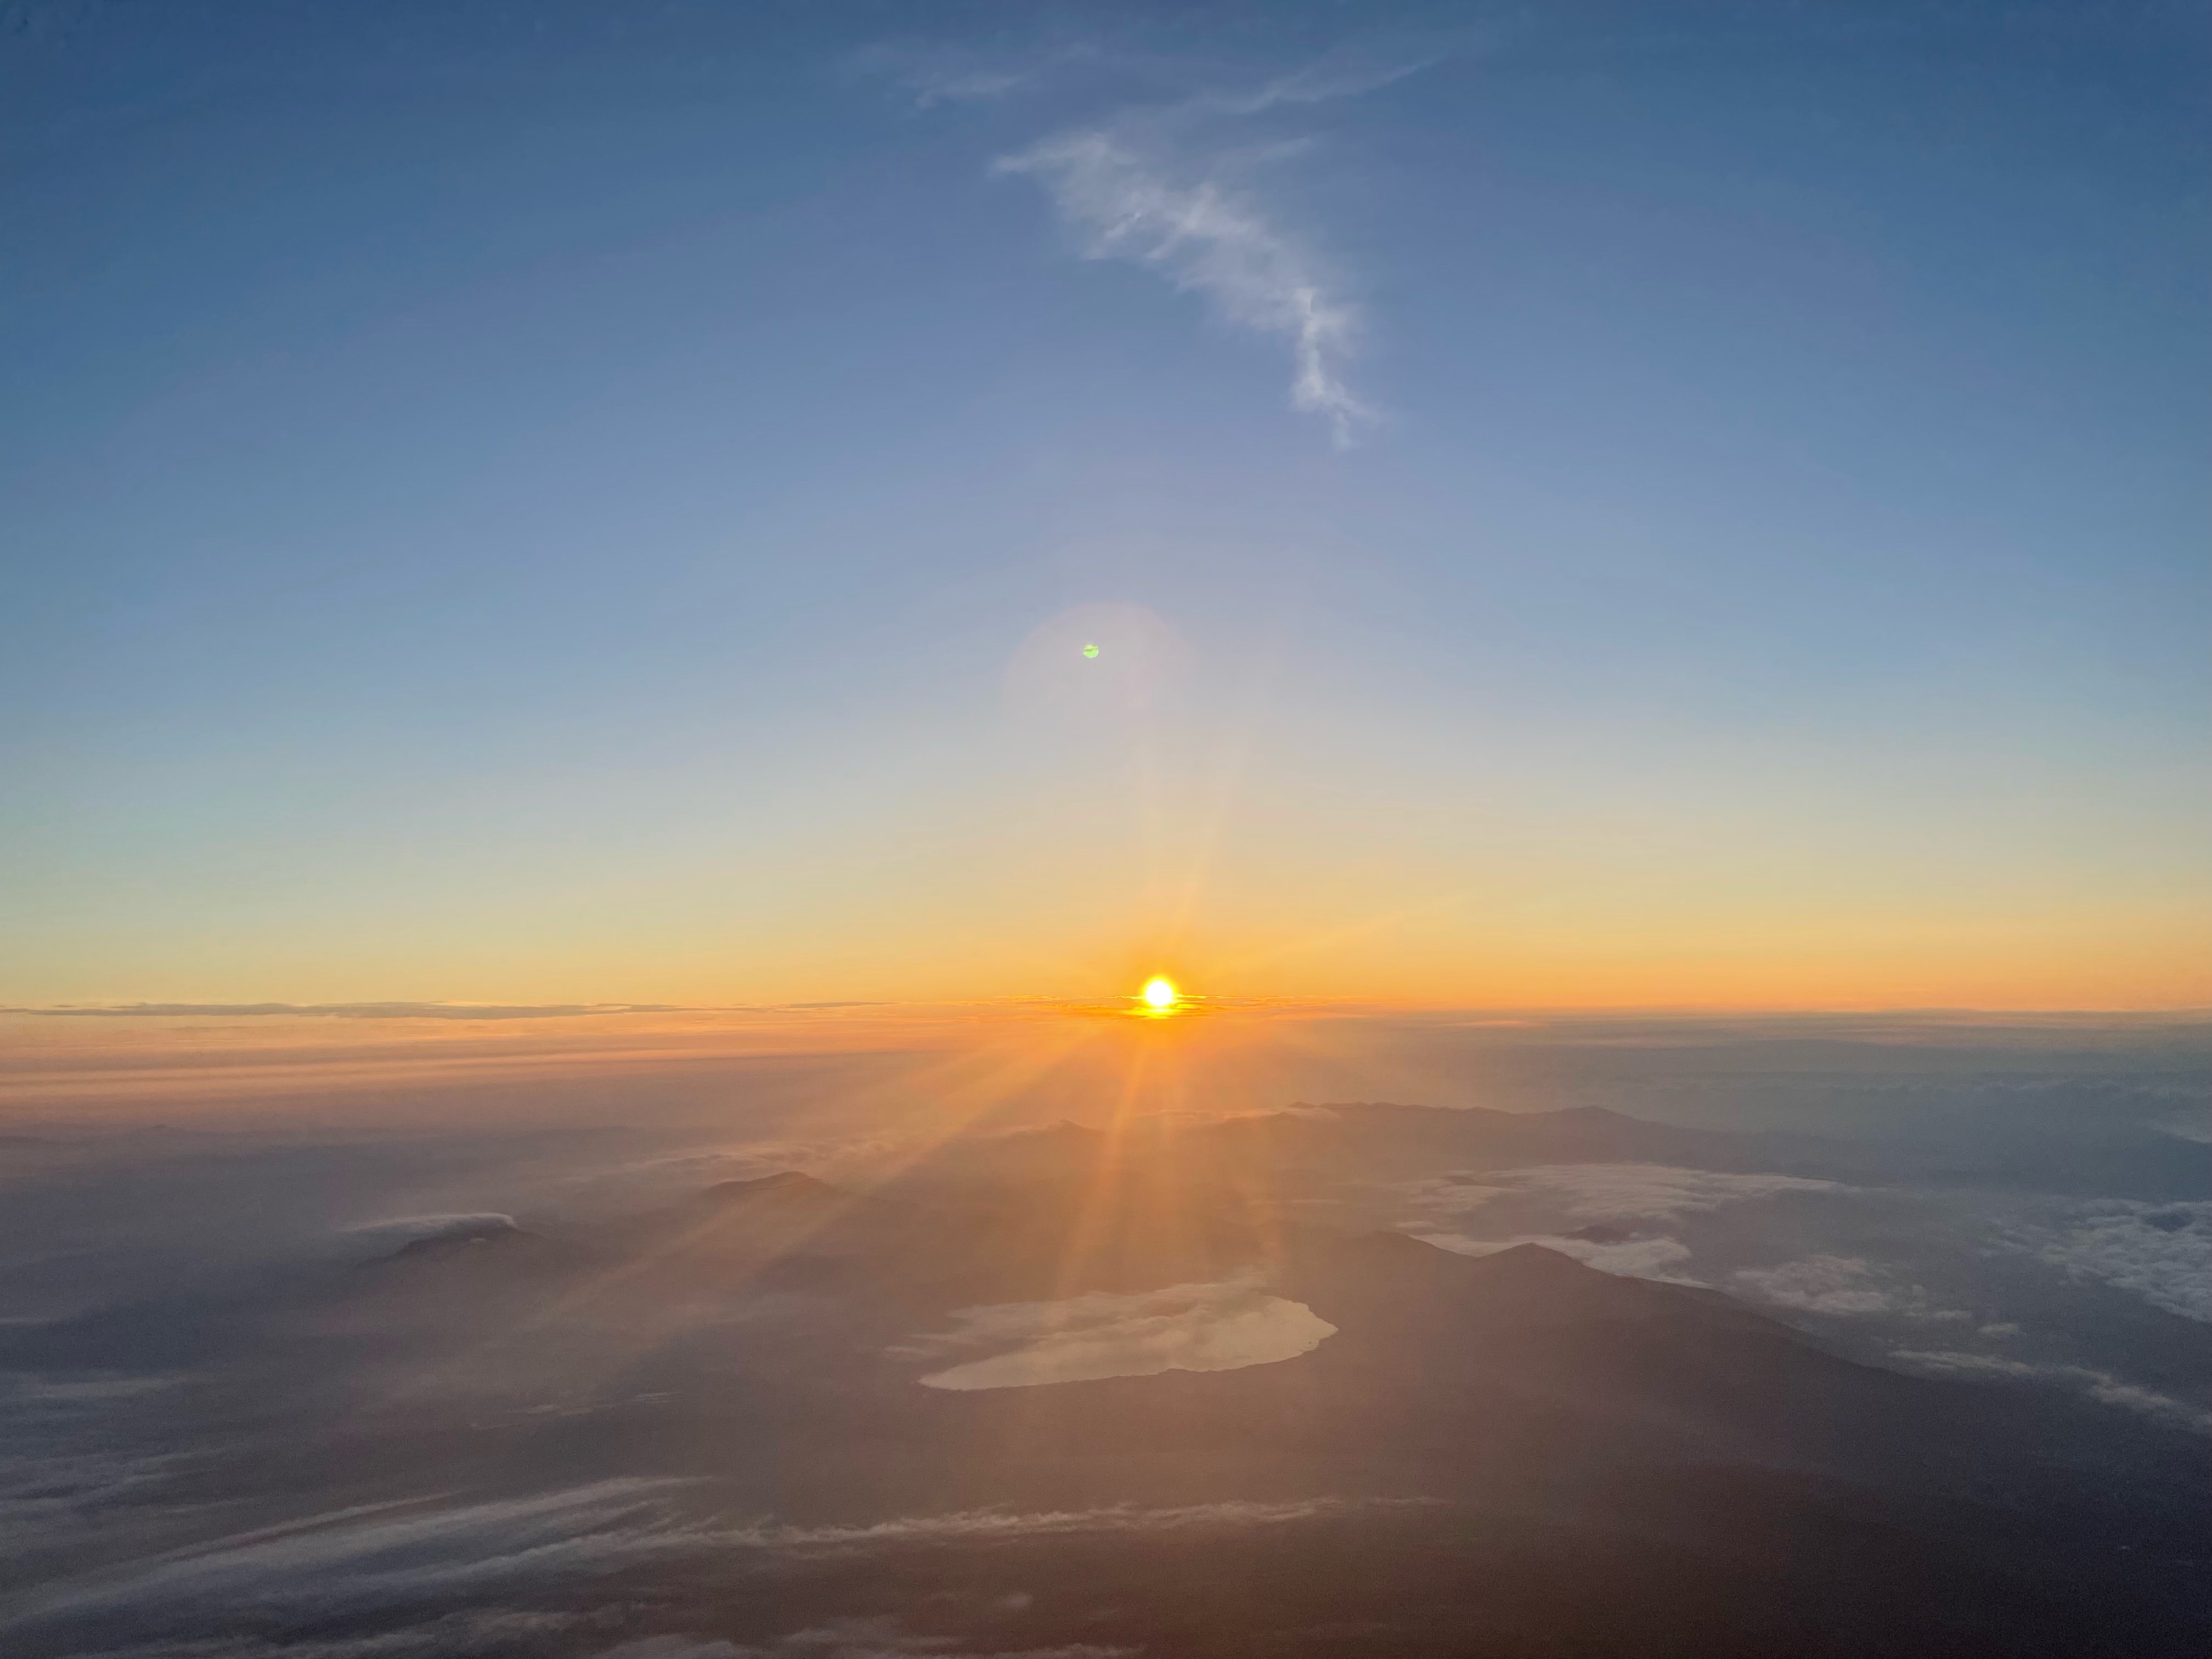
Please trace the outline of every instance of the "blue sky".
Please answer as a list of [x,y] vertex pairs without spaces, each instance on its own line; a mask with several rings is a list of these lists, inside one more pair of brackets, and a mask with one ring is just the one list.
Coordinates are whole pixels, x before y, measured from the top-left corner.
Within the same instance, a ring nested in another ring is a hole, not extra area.
[[[0,624],[3,997],[732,996],[1053,993],[1177,953],[1269,991],[1694,1000],[1771,974],[1794,1000],[2201,1001],[2206,916],[2207,441],[2212,431],[2203,26],[2176,8],[1000,8],[200,5],[19,7],[0,54],[0,532],[10,592]],[[1181,677],[1117,719],[1038,724],[1007,665],[1056,613],[1099,602],[1144,608],[1179,642]]]

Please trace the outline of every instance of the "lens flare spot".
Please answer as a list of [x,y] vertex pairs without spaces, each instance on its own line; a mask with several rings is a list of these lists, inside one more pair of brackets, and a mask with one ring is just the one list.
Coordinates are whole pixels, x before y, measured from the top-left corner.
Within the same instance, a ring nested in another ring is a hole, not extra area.
[[1095,659],[1100,655],[1100,647],[1094,642],[1085,644],[1082,648],[1082,654],[1085,658]]

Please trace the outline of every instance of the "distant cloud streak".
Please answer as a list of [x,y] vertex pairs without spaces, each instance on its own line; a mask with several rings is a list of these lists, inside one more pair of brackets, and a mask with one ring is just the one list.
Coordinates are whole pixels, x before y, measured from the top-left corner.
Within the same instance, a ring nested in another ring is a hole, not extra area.
[[2202,1434],[2212,1435],[2212,1413],[2175,1397],[2126,1382],[2106,1370],[2069,1364],[2037,1363],[1968,1352],[1897,1349],[1891,1352],[1891,1358],[1923,1371],[1959,1378],[2046,1380],[2076,1385],[2098,1401]]

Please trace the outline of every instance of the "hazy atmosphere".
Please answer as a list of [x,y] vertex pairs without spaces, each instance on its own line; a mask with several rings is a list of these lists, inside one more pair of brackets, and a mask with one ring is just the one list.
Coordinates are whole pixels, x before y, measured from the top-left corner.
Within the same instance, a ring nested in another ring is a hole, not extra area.
[[2191,7],[1856,3],[994,5],[18,0],[0,15],[0,1650],[30,1659],[1384,1659],[2152,1658],[2212,1650],[2212,27]]

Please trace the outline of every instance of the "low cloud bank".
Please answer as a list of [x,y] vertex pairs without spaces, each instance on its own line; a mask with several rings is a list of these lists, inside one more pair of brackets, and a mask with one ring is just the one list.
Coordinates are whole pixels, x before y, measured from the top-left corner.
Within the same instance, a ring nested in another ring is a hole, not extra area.
[[917,1338],[890,1351],[898,1357],[927,1359],[996,1349],[920,1377],[925,1387],[957,1390],[1030,1386],[1182,1370],[1224,1370],[1289,1359],[1312,1350],[1337,1330],[1304,1304],[1267,1293],[1262,1276],[1253,1274],[1217,1283],[1187,1284],[1134,1294],[1096,1293],[1058,1301],[997,1304],[959,1310],[952,1330]]
[[1770,1268],[1740,1269],[1733,1275],[1734,1285],[1741,1291],[1768,1304],[1827,1316],[1897,1317],[1934,1322],[1972,1322],[1970,1311],[1938,1306],[1923,1287],[1903,1281],[1863,1258],[1818,1254]]
[[2055,1226],[2019,1223],[2004,1230],[2003,1241],[2009,1249],[2033,1255],[2076,1279],[2101,1281],[2138,1296],[2165,1310],[2199,1322],[2212,1322],[2212,1201],[2161,1203],[2113,1199],[2084,1206],[2057,1218]]

